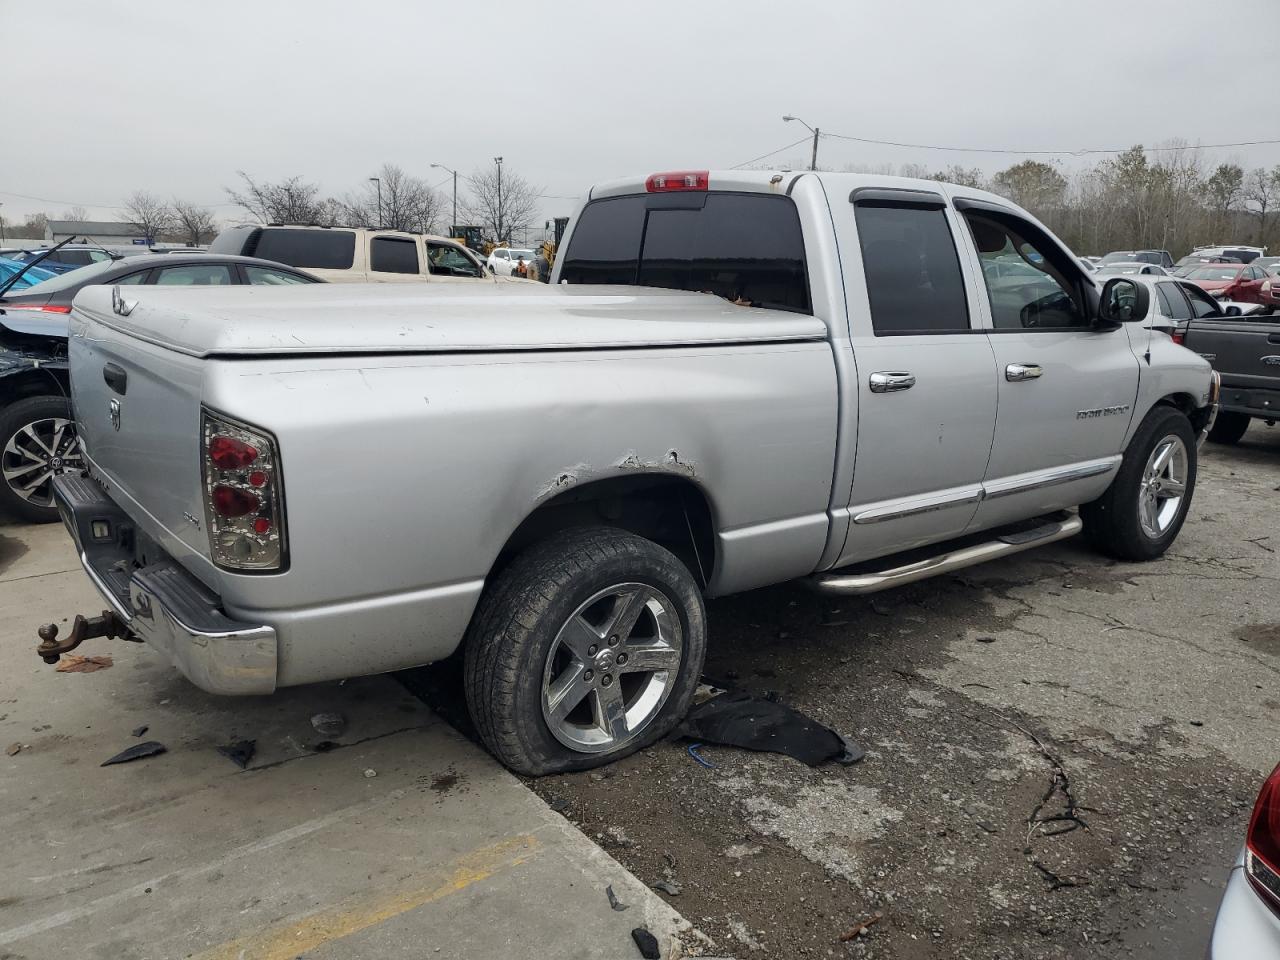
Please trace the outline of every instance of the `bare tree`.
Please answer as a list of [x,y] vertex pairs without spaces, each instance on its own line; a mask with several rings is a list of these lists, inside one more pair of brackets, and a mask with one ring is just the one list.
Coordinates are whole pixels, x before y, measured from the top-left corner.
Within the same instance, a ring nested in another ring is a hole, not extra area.
[[85,207],[77,205],[72,207],[64,212],[62,219],[70,221],[79,221],[81,222],[89,220],[89,214]]
[[242,189],[224,188],[231,201],[242,207],[255,219],[263,223],[308,224],[332,222],[334,216],[333,202],[319,198],[319,186],[305,181],[298,175],[273,183],[256,181],[243,171],[237,171],[243,182]]
[[509,241],[513,236],[524,234],[535,220],[541,188],[534,186],[520,175],[496,167],[492,170],[480,170],[466,178],[470,195],[464,203],[464,210],[473,223],[481,226],[485,233],[500,243]]
[[125,222],[136,228],[148,241],[154,241],[170,231],[174,223],[174,213],[167,204],[155,196],[145,191],[137,191],[127,197],[121,213]]
[[216,233],[216,226],[211,210],[192,203],[174,198],[172,206],[175,222],[175,230],[183,235],[186,242],[194,246],[210,241]]
[[1258,243],[1265,246],[1268,235],[1268,214],[1280,199],[1280,164],[1270,171],[1260,168],[1252,170],[1245,181],[1243,189],[1243,197],[1249,213],[1258,218]]
[[407,174],[398,166],[386,162],[379,171],[378,184],[367,182],[363,189],[348,197],[345,202],[347,222],[353,225],[378,225],[386,229],[429,233],[434,232],[443,209],[443,198],[421,179]]

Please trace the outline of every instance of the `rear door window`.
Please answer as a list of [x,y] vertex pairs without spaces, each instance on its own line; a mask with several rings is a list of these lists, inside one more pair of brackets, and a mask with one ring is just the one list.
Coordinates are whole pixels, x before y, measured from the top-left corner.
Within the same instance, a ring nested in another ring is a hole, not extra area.
[[712,293],[741,304],[809,313],[811,308],[803,240],[798,214],[790,198],[746,193],[714,192],[673,202],[665,195],[632,196],[595,201],[585,208],[574,230],[561,277],[571,283],[618,283]]
[[301,275],[283,271],[279,269],[249,265],[242,265],[246,281],[249,285],[287,285],[306,284],[314,281]]
[[1179,320],[1190,320],[1193,315],[1189,304],[1176,283],[1159,283],[1155,285],[1162,309],[1162,313],[1169,318]]
[[159,268],[154,283],[160,285],[200,286],[211,285],[232,285],[232,279],[230,267],[220,264],[181,265],[180,266]]
[[352,269],[355,246],[355,235],[352,231],[338,230],[263,228],[255,243],[251,241],[246,247],[245,254],[302,268],[337,269]]
[[376,237],[371,240],[370,263],[370,271],[375,272],[410,274],[420,274],[417,245],[416,241],[406,238],[384,237]]
[[[969,330],[970,324],[968,306],[956,247],[943,209],[915,206],[855,204],[855,212],[875,336],[939,333]],[[1021,268],[1039,275],[1030,265],[1017,264]]]

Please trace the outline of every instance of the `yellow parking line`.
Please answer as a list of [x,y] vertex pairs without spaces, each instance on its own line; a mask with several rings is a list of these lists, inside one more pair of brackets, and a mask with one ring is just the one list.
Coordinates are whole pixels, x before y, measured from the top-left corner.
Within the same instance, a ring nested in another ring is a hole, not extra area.
[[540,843],[531,835],[520,835],[464,855],[435,875],[434,879],[411,890],[391,892],[363,899],[353,898],[301,919],[227,942],[196,955],[192,960],[293,960],[301,954],[325,944],[351,935],[417,908],[459,892],[502,871],[526,862],[536,854]]

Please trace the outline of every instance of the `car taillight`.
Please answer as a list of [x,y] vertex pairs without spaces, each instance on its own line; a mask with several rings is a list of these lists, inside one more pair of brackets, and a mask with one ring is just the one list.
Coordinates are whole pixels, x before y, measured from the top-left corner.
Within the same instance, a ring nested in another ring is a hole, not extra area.
[[645,186],[647,192],[698,191],[705,191],[709,189],[709,171],[677,171],[673,172],[657,173],[651,175],[646,179]]
[[1185,331],[1181,329],[1175,329],[1170,334],[1171,338],[1175,344],[1183,344],[1185,337]]
[[37,311],[60,314],[69,314],[71,311],[71,305],[14,303],[0,305],[0,309],[7,311],[16,310],[24,310]]
[[1246,838],[1246,871],[1250,881],[1261,896],[1276,912],[1280,913],[1280,766],[1277,766],[1262,787],[1253,811]]
[[206,521],[213,562],[224,568],[255,571],[274,571],[284,568],[286,552],[284,506],[277,445],[272,437],[259,429],[203,409],[202,414],[202,469]]

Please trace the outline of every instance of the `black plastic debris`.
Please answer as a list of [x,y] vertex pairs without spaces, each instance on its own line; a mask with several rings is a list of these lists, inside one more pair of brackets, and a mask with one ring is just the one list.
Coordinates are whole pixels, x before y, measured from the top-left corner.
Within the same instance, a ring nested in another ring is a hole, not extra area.
[[315,752],[320,753],[326,753],[338,748],[339,744],[333,741],[325,740],[314,744],[311,749]]
[[672,881],[662,880],[651,884],[654,889],[672,896],[677,896],[681,894],[682,890],[681,885]]
[[827,727],[783,704],[755,698],[744,692],[729,692],[694,706],[677,730],[677,735],[693,740],[743,748],[756,751],[783,753],[812,767],[834,759],[843,764],[856,763],[864,757],[864,751]]
[[619,912],[629,909],[629,905],[622,902],[618,899],[611,885],[606,888],[607,897],[612,910]]
[[100,766],[104,766],[124,763],[164,753],[167,749],[165,745],[155,741],[148,741],[135,745],[117,754],[103,762]]
[[217,752],[230,760],[240,768],[245,769],[254,755],[256,747],[256,740],[242,740],[217,747]]
[[661,954],[656,937],[643,927],[633,928],[631,935],[642,956],[646,960],[660,960]]
[[131,735],[135,737],[140,737],[148,731],[149,727],[148,725],[142,725],[133,729]]

